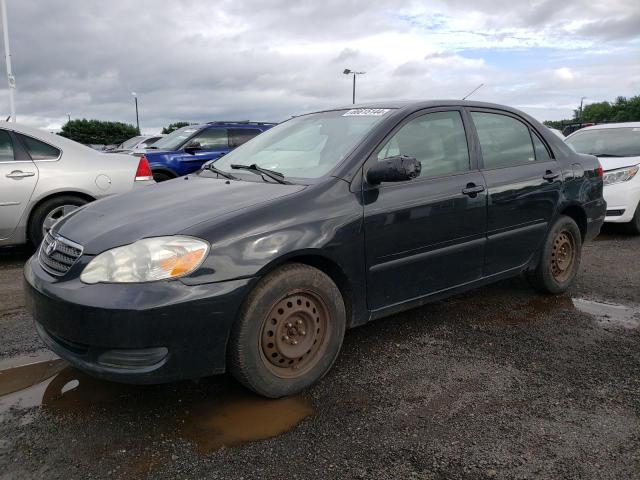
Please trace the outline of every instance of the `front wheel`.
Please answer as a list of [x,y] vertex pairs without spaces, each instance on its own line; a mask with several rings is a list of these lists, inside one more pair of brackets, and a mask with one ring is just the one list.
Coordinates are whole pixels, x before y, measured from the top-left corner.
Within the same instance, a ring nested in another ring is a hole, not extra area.
[[539,292],[556,294],[563,292],[575,281],[579,268],[581,256],[582,238],[578,226],[572,218],[565,216],[560,216],[553,225],[546,237],[538,263],[534,271],[529,273],[528,278],[530,282]]
[[276,398],[297,393],[310,386],[326,374],[334,362],[340,350],[345,330],[346,318],[344,302],[339,290],[333,281],[321,271],[303,264],[288,264],[276,270],[260,280],[248,297],[232,330],[228,352],[229,370],[238,381],[248,388],[263,396]]
[[636,208],[635,213],[631,221],[626,224],[626,228],[629,233],[633,235],[640,235],[640,203]]

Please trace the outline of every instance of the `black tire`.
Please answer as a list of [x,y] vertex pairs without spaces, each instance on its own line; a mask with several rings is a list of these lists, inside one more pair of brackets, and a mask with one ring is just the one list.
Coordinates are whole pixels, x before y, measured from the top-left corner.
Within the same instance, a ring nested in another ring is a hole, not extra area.
[[175,176],[169,174],[164,172],[153,172],[153,178],[157,183],[169,180],[175,178]]
[[[344,301],[338,288],[328,276],[319,270],[303,264],[289,264],[279,268],[261,279],[248,296],[232,329],[228,351],[229,372],[244,386],[263,396],[277,398],[298,393],[322,378],[332,366],[340,350],[344,335],[346,320]],[[294,352],[302,348],[303,355]]]
[[[88,203],[88,199],[73,195],[60,195],[47,200],[38,206],[31,214],[28,225],[28,238],[35,247],[39,246],[44,236],[43,230],[45,222],[51,213],[65,206],[79,207]],[[61,216],[65,212],[60,212]]]
[[633,235],[640,235],[640,203],[636,208],[634,216],[631,221],[625,225],[627,232]]
[[[557,294],[566,291],[576,279],[580,264],[582,245],[582,238],[579,228],[574,220],[567,216],[560,216],[554,223],[545,240],[536,268],[526,276],[534,288],[543,293]],[[568,250],[571,250],[569,258]]]

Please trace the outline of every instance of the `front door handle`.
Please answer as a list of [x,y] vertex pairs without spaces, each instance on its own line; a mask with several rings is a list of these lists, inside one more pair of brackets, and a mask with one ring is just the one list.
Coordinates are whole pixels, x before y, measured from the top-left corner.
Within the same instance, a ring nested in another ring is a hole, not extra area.
[[473,183],[469,183],[464,189],[463,187],[462,193],[471,197],[475,197],[478,193],[483,192],[486,188],[482,185],[476,185]]
[[33,172],[24,172],[20,170],[15,170],[5,175],[8,178],[19,179],[27,177],[31,177],[35,175],[35,173]]
[[547,170],[545,174],[543,175],[543,179],[551,181],[560,176],[560,173],[558,172],[554,172],[550,170]]

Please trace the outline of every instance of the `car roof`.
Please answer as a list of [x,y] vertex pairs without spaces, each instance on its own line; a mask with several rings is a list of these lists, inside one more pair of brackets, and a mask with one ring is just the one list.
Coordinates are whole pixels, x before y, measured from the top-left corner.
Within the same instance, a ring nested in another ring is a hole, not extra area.
[[518,114],[522,114],[523,112],[508,106],[493,103],[454,99],[436,99],[434,100],[408,100],[386,101],[373,102],[354,104],[325,109],[309,113],[316,113],[328,111],[356,109],[377,109],[381,108],[394,109],[409,109],[414,110],[438,107],[443,106],[458,106],[497,109]]
[[576,133],[580,131],[591,130],[603,129],[616,128],[640,128],[640,122],[622,122],[618,123],[608,123],[595,125],[583,128],[574,132]]

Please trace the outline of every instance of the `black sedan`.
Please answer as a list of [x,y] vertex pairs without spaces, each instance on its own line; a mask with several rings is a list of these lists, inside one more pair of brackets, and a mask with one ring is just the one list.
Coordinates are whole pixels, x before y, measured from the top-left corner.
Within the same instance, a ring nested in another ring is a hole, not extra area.
[[578,270],[582,243],[598,234],[606,211],[601,168],[595,157],[575,153],[537,121],[522,112],[495,104],[455,101],[374,104],[333,109],[295,117],[262,134],[197,173],[138,191],[92,203],[59,220],[25,268],[25,288],[36,328],[49,347],[76,366],[98,377],[133,383],[156,383],[229,371],[245,386],[269,398],[289,395],[310,386],[327,372],[339,353],[345,329],[506,277],[525,274],[540,292],[560,293],[574,281]]

